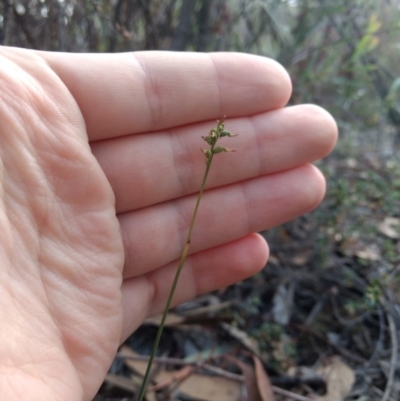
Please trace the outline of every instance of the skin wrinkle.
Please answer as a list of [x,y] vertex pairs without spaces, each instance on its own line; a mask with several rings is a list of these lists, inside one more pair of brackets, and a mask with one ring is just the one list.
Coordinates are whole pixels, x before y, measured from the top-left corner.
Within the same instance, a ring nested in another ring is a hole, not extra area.
[[[123,278],[126,279],[124,274],[127,270],[128,266],[133,266],[134,269],[141,265],[145,264],[146,255],[142,253],[143,246],[138,245],[137,238],[140,237],[145,244],[144,246],[147,250],[147,245],[152,249],[151,252],[157,255],[160,251],[160,247],[158,243],[152,239],[153,231],[149,231],[143,234],[144,235],[139,234],[135,228],[133,230],[129,225],[126,229],[122,228],[122,230],[126,232],[125,236],[126,236],[125,244],[128,244],[128,248],[124,247],[125,251],[125,261],[123,271]],[[157,221],[154,225],[150,223],[149,227],[150,227],[156,231],[157,229]],[[135,220],[133,222],[133,228],[136,224]],[[121,224],[121,228],[125,226]]]
[[[53,165],[58,158],[62,158],[64,163],[70,163],[71,155],[75,143],[80,146],[81,141],[77,140],[71,135],[67,135],[67,132],[63,132],[62,135],[57,134],[57,128],[55,127],[49,128],[50,123],[46,119],[46,113],[42,113],[41,129],[33,130],[32,134],[31,143],[36,150],[37,159],[41,161],[44,166],[49,164]],[[82,153],[76,149],[75,153],[78,157]],[[68,149],[68,157],[64,154],[66,149]],[[49,173],[53,173],[52,169],[47,169]],[[47,123],[43,123],[45,119]],[[55,174],[51,174],[52,177]]]
[[[146,281],[146,283],[149,289],[148,294],[148,302],[144,304],[148,305],[147,306],[147,311],[145,315],[147,317],[152,315],[153,314],[152,309],[155,304],[157,299],[158,299],[160,291],[153,277],[153,271],[150,271],[152,272],[147,273],[142,276]],[[134,281],[137,278],[133,278]]]
[[[39,182],[41,183],[46,182],[46,178],[47,176],[44,172],[42,166],[36,161],[41,159],[40,153],[35,152],[37,157],[30,157],[30,161],[28,162],[30,171],[34,171],[42,177],[35,177],[34,182]],[[40,226],[44,225],[47,218],[48,208],[45,210],[41,210],[41,212],[35,215],[34,220],[37,227],[39,238],[44,234],[41,231]],[[36,144],[38,136],[34,132],[41,132],[41,136],[43,133],[44,124],[41,122],[39,130],[39,126],[37,130],[29,130],[31,131],[35,139],[34,141]],[[26,137],[29,142],[30,148],[34,149],[33,141],[32,140],[31,135],[27,134]],[[43,209],[43,205],[46,205],[47,203],[40,200],[38,205],[40,209]],[[46,197],[53,191],[44,190],[45,192],[44,196]],[[32,121],[33,126],[38,126],[39,120]],[[36,184],[35,188],[35,192],[40,187],[43,189],[42,185],[38,186]],[[32,152],[25,152],[25,156],[31,155]],[[37,251],[38,258],[40,258],[40,250]],[[33,163],[35,167],[30,166],[31,163]],[[36,195],[33,199],[29,203],[36,199]],[[47,129],[46,135],[50,133]],[[31,110],[30,105],[29,106],[28,110]],[[29,167],[25,167],[26,170]],[[33,208],[37,210],[37,207]],[[36,204],[39,202],[35,202]],[[35,113],[32,114],[35,115]]]
[[[265,136],[265,146],[261,143],[257,135],[255,134],[256,139],[257,151],[259,155],[260,165],[260,176],[264,175],[273,174],[277,172],[281,172],[286,170],[290,170],[293,166],[288,166],[277,168],[271,171],[271,168],[268,168],[268,163],[271,163],[273,165],[280,164],[280,159],[285,159],[289,158],[279,149],[291,149],[286,142],[287,138],[287,132],[291,132],[291,130],[288,130],[281,126],[277,129],[273,131],[270,127],[266,129],[267,134]],[[263,149],[267,148],[267,147],[271,149],[275,147],[279,150],[276,153],[271,155],[268,151],[263,150],[263,152],[267,153],[269,157],[261,157]],[[257,123],[256,120],[260,117],[256,116],[250,118],[252,127],[257,131],[256,127]],[[290,114],[291,109],[287,108],[283,110],[289,110]],[[274,111],[270,112],[274,114]],[[290,115],[287,117],[290,118]]]
[[[75,141],[69,141],[74,138],[70,136],[66,138],[58,140],[56,135],[55,136],[49,129],[45,136],[47,138],[51,137],[45,141],[41,141],[40,146],[36,145],[40,152],[37,155],[37,159],[41,161],[46,171],[44,174],[51,186],[51,191],[59,202],[63,202],[65,195],[63,190],[64,184],[69,178],[72,180],[76,177],[80,177],[83,171],[87,171],[86,162],[87,164],[87,157],[82,158],[83,155],[81,150],[75,150],[74,159],[73,164],[71,161],[71,153],[75,146]],[[58,171],[57,169],[53,169],[54,164],[58,164],[61,158],[63,161],[63,168]],[[91,184],[87,181],[82,185],[88,186]]]
[[[41,278],[41,283],[40,287],[42,291],[42,295],[44,295],[45,303],[50,313],[51,318],[54,325],[57,329],[60,336],[64,351],[68,351],[65,345],[65,341],[59,320],[55,312],[56,311],[55,304],[50,301],[49,291],[50,289],[47,285],[47,281],[44,273],[44,269],[39,268],[39,275]],[[39,243],[37,259],[37,266],[44,266],[43,260],[43,232],[44,222],[47,218],[48,209],[47,207],[46,216],[43,216],[43,221],[42,225],[38,224],[38,238],[40,238]]]
[[[36,167],[30,170],[38,173],[38,170],[42,170],[43,171],[41,167],[39,166],[37,166],[37,161],[34,157],[33,160],[35,163]],[[49,297],[48,294],[44,294],[44,296],[48,299],[44,300],[45,305],[46,303],[48,308],[49,306],[50,308],[51,304],[49,301]],[[63,336],[59,336],[61,337],[64,344],[64,349],[66,348],[68,340],[66,339],[64,335]],[[39,257],[37,261],[35,262],[39,263],[39,266],[45,266],[40,257]],[[35,139],[28,135],[27,134],[27,138],[30,139],[30,146],[28,147],[32,147],[32,139]],[[33,130],[33,134],[35,134],[36,131],[39,132],[43,133],[43,129],[39,129],[41,130]],[[59,327],[60,326],[53,318],[53,322]],[[34,181],[44,181],[41,179],[36,179],[35,177]],[[42,256],[42,252],[41,251],[37,254],[40,256]],[[48,133],[47,131],[44,136],[47,137]],[[28,167],[29,167],[31,163],[27,162]],[[85,293],[86,298],[87,298],[89,294],[87,294]],[[33,200],[35,200],[37,199],[35,195]],[[37,125],[38,121],[37,122],[36,120],[35,125]],[[35,294],[35,299],[37,295],[38,294]],[[37,136],[36,134],[36,138],[40,138]],[[41,242],[39,242],[39,245],[41,245]],[[37,220],[37,215],[35,220]],[[37,192],[37,189],[34,191]],[[26,154],[28,155],[27,151]],[[42,109],[44,107],[43,105]],[[25,146],[22,147],[25,148]],[[42,156],[44,156],[43,153]],[[55,192],[58,193],[58,191]],[[25,169],[27,168],[26,166]],[[54,318],[54,313],[53,316]],[[42,126],[41,128],[43,128]],[[37,142],[36,140],[35,142]],[[43,188],[42,186],[41,188]],[[45,202],[44,204],[46,204]],[[24,136],[25,138],[25,135]],[[30,156],[30,153],[29,154]],[[50,162],[51,164],[51,161]],[[50,287],[49,288],[50,290]]]
[[[168,134],[163,132],[162,134],[152,134],[149,139],[150,143],[146,146],[142,145],[144,140],[143,135],[139,134],[134,136],[119,138],[94,144],[93,152],[98,161],[106,173],[109,183],[112,184],[113,190],[117,197],[117,202],[116,206],[119,213],[128,212],[130,208],[129,202],[135,203],[138,210],[144,206],[140,200],[143,193],[149,193],[156,198],[158,193],[165,191],[165,182],[172,178],[178,182],[177,174],[173,174],[172,168],[169,165],[173,166],[173,162],[166,165],[166,159],[173,160],[172,139],[168,138]],[[105,152],[106,146],[110,146],[114,155],[120,150],[122,154],[117,161],[121,164],[121,169],[117,171],[112,171],[115,164],[115,158],[110,159],[109,152]],[[150,167],[146,169],[137,169],[130,164],[132,159],[139,164],[144,162],[151,159],[152,163]],[[163,178],[163,182],[160,183],[161,189],[152,183],[155,176],[161,176],[160,172],[164,173]],[[123,199],[118,198],[118,194],[130,187],[129,196],[125,195]],[[171,186],[176,187],[175,181],[167,187],[170,191]],[[113,142],[109,144],[106,142]]]
[[[44,127],[50,134],[51,132],[43,122],[45,119],[47,124],[49,123],[47,115],[57,110],[58,112],[58,108],[53,106],[56,104],[52,98],[52,90],[45,91],[43,88],[44,84],[40,85],[38,81],[33,76],[29,75],[22,71],[24,81],[27,81],[25,86],[17,85],[18,90],[22,90],[22,94],[19,94],[13,90],[6,93],[14,99],[15,110],[29,110],[31,116],[30,127],[34,128],[40,125],[41,130],[31,129],[28,137],[37,139],[42,137],[42,135],[38,136],[36,132],[42,133]],[[23,99],[23,104],[27,104],[27,108],[21,106],[21,99]],[[21,125],[24,125],[27,121],[23,120]],[[24,88],[30,86],[30,91]],[[21,113],[16,112],[18,118]],[[56,136],[53,135],[53,139],[57,139]],[[36,116],[41,116],[41,119],[40,119]]]
[[[43,388],[46,388],[48,383],[40,377],[38,375],[34,375],[27,370],[28,362],[22,366],[17,368],[11,369],[12,373],[11,371],[7,376],[6,372],[1,372],[1,378],[8,377],[10,382],[19,374],[23,374],[23,379],[21,379],[21,382],[25,383],[29,382],[32,387],[32,380],[40,382],[44,384]],[[48,377],[47,375],[46,378],[50,377],[57,380],[57,386],[55,386],[55,389],[52,389],[52,400],[56,400],[54,398],[55,392],[61,394],[61,388],[62,386],[69,390],[68,385],[63,383],[63,381],[59,379],[59,371],[53,371],[48,373]],[[15,394],[19,393],[22,389],[23,395],[19,399],[25,399],[26,393],[26,387],[19,386],[17,391],[15,389]],[[80,383],[79,391],[82,396],[83,390],[82,383]],[[59,401],[64,400],[64,398],[60,395]],[[36,396],[39,395],[40,397],[44,394],[35,394]],[[7,388],[10,392],[10,388],[15,386],[12,386]],[[35,400],[39,399],[43,398],[35,398]],[[26,369],[20,369],[24,367]],[[1,381],[0,383],[0,389],[1,387]]]
[[[37,239],[38,223],[33,213],[29,214],[24,220],[29,220],[29,225],[25,221],[21,221],[21,216],[23,216],[22,210],[26,209],[28,205],[32,205],[33,209],[37,209],[31,199],[28,197],[26,193],[21,193],[21,191],[15,191],[9,188],[14,188],[14,180],[10,177],[7,181],[13,180],[7,186],[7,193],[11,193],[11,195],[6,202],[5,208],[9,221],[13,223],[14,227],[13,238],[13,242],[15,242],[15,246],[19,246],[28,252],[28,254],[32,256],[37,255],[38,249],[38,244],[39,240]],[[25,236],[29,233],[29,238],[23,238],[21,235],[21,231]],[[31,228],[28,231],[27,227]],[[35,202],[37,207],[37,203]],[[19,255],[21,255],[20,251]]]
[[239,193],[241,194],[243,207],[242,208],[246,217],[245,218],[246,223],[245,225],[246,227],[245,232],[243,236],[247,235],[252,232],[251,227],[249,205],[247,204],[251,202],[246,202],[250,199],[246,196],[246,185],[244,182],[240,182],[239,185],[240,190]]
[[[28,302],[23,305],[19,305],[15,310],[20,312],[21,320],[19,321],[25,321],[26,319],[22,311],[24,311],[25,315],[29,315],[30,322],[35,324],[35,328],[33,329],[35,333],[35,337],[33,339],[35,343],[35,348],[36,350],[35,355],[38,356],[38,351],[43,350],[43,353],[50,355],[49,352],[48,343],[49,339],[47,335],[42,335],[42,328],[44,328],[46,332],[51,323],[49,321],[43,322],[43,311],[39,304],[33,302],[31,297],[26,293],[26,289],[25,288],[23,294]],[[24,345],[20,343],[20,339],[16,338],[16,347],[20,347]],[[59,350],[59,345],[55,346]],[[18,361],[14,360],[13,362],[14,364]],[[20,365],[19,361],[18,363],[19,367]],[[14,316],[15,321],[16,316]]]
[[[0,226],[2,227],[1,234],[1,240],[0,242],[5,248],[8,247],[12,250],[12,229],[7,214],[7,209],[6,207],[8,195],[7,191],[5,189],[6,171],[3,160],[3,146],[0,146]],[[4,235],[6,231],[6,236]]]
[[[7,85],[2,85],[1,88],[2,94],[7,98],[7,102],[5,101],[2,102],[0,111],[3,116],[4,113],[6,118],[2,117],[2,124],[6,120],[11,127],[18,125],[23,126],[25,122],[21,117],[17,110],[20,106],[21,102],[21,98],[13,91],[9,89]],[[6,105],[6,110],[3,109]]]
[[194,183],[194,167],[193,167],[195,163],[192,157],[192,150],[188,147],[187,142],[182,136],[177,134],[170,131],[169,136],[173,139],[169,141],[170,150],[172,155],[173,161],[173,165],[174,175],[179,183],[179,196],[183,196],[188,193],[190,193],[189,189],[193,181]]
[[[149,308],[148,317],[161,312],[162,311],[156,310],[160,308],[161,299],[166,298],[169,292],[179,260],[174,261],[169,263],[166,270],[162,273],[171,281],[165,286],[165,278],[161,277],[161,280],[156,280],[152,279],[152,273],[146,274],[150,279],[154,289],[153,295],[151,299],[151,307]],[[186,293],[193,294],[195,298],[200,293],[197,285],[195,282],[195,275],[193,265],[193,256],[188,257],[184,264],[182,273],[178,283],[177,289],[173,299],[172,305],[176,305],[178,299],[185,293],[184,297],[187,298]],[[161,286],[165,288],[165,292],[161,290]]]
[[204,265],[204,257],[205,256],[200,253],[199,254],[195,254],[191,255],[190,256],[187,261],[188,265],[189,266],[186,266],[186,261],[184,268],[185,268],[187,272],[187,267],[189,267],[190,268],[190,272],[186,274],[189,274],[191,283],[192,283],[191,287],[193,290],[196,297],[202,293],[200,286],[201,282],[201,280],[196,280],[195,277],[199,275],[199,270],[201,273],[201,267],[203,263]]
[[[182,274],[181,288],[184,288],[184,291],[188,294],[195,294],[196,298],[200,293],[199,285],[200,281],[195,279],[196,273],[196,269],[194,265],[196,261],[195,257],[185,261],[183,268],[185,271],[183,276]],[[175,300],[179,294],[175,294],[174,296]],[[185,298],[189,298],[189,296],[185,295]],[[178,264],[178,261],[175,263]],[[179,281],[178,284],[179,287]]]
[[258,163],[257,174],[253,175],[255,176],[260,176],[264,175],[266,170],[266,166],[265,159],[262,157],[261,152],[261,144],[259,136],[255,133],[257,132],[255,125],[254,118],[249,117],[247,120],[248,121],[251,128],[251,131],[253,138],[254,147],[257,154]]
[[[336,142],[337,138],[337,134],[334,136],[330,135],[332,138],[332,142],[325,140],[327,136],[333,131],[337,132],[337,127],[336,123],[333,119],[325,110],[318,106],[311,104],[305,104],[303,110],[303,114],[307,114],[311,116],[309,125],[312,127],[321,127],[322,129],[317,130],[315,135],[318,136],[318,141],[313,149],[315,156],[312,158],[318,158],[318,155],[322,154],[326,155],[333,147]],[[330,126],[326,122],[329,118],[332,127],[328,130],[325,128]]]
[[[123,248],[125,250],[130,249],[134,249],[130,236],[127,230],[123,228],[123,227],[120,223],[119,225],[119,229],[122,240]],[[124,251],[124,259],[123,270],[125,270],[125,267],[130,264],[130,254],[132,253]]]
[[213,68],[215,87],[217,91],[216,97],[218,100],[218,112],[219,118],[223,118],[222,111],[222,93],[220,85],[220,81],[221,81],[219,77],[218,70],[215,60],[213,58],[212,54],[208,54],[211,64]]
[[139,56],[132,53],[133,56],[139,65],[144,76],[144,86],[148,108],[150,111],[150,118],[152,122],[151,126],[153,130],[157,129],[160,121],[162,121],[163,110],[162,109],[162,102],[160,98],[160,89],[156,79],[151,74],[151,69],[147,67],[145,60],[140,60]]
[[[173,238],[177,238],[177,241],[179,245],[179,249],[183,249],[186,243],[186,239],[194,209],[196,201],[196,196],[192,199],[193,201],[193,206],[191,211],[189,207],[185,207],[185,203],[180,200],[176,202],[170,202],[170,206],[174,209],[175,220],[174,218],[176,229]],[[193,196],[188,195],[188,198]]]

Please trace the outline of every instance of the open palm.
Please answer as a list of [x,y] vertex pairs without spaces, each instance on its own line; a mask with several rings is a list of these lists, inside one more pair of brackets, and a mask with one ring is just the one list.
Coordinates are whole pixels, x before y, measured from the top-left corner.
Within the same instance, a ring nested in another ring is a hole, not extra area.
[[174,301],[180,303],[201,293],[225,286],[249,276],[263,267],[269,250],[261,237],[252,233],[282,223],[314,208],[324,196],[324,179],[317,169],[307,163],[322,157],[330,151],[336,139],[336,125],[324,110],[308,105],[283,108],[290,95],[290,82],[284,70],[274,62],[260,57],[237,54],[181,54],[157,52],[110,55],[79,55],[34,52],[20,49],[0,48],[0,295],[1,336],[0,349],[0,391],[6,400],[24,400],[29,389],[29,400],[91,400],[100,385],[119,345],[147,316],[160,312],[165,302],[184,240],[205,165],[201,139],[215,124],[213,120],[227,114],[227,129],[241,135],[228,143],[239,153],[218,155],[214,162],[193,235],[191,253],[184,268]]

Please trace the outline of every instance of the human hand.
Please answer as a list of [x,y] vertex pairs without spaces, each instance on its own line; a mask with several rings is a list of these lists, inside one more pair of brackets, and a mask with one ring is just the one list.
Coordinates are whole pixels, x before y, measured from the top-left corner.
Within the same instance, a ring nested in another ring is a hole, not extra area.
[[214,160],[192,238],[191,253],[183,270],[174,300],[177,305],[199,294],[223,287],[256,273],[264,266],[268,255],[267,244],[255,232],[275,226],[313,209],[322,199],[325,187],[322,175],[309,163],[326,155],[334,145],[338,131],[333,120],[323,109],[308,105],[283,108],[290,95],[290,81],[284,70],[273,61],[260,57],[238,54],[180,54],[156,52],[97,55],[44,53],[3,47],[0,51],[0,200],[1,241],[0,246],[0,314],[2,318],[0,350],[0,392],[8,400],[40,400],[91,400],[101,383],[120,343],[148,316],[160,312],[165,303],[184,241],[202,175],[205,168],[201,137],[214,127],[216,118],[227,115],[226,128],[240,135],[229,143],[238,153],[218,155]]

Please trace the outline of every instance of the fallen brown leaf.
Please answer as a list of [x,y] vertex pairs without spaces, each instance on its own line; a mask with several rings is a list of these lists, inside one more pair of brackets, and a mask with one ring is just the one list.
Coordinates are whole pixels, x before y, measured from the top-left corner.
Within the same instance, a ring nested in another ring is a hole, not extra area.
[[234,338],[237,340],[255,355],[260,356],[260,351],[258,342],[253,338],[249,336],[246,332],[235,327],[227,323],[222,322],[221,327],[226,331]]
[[116,387],[134,393],[138,388],[133,381],[126,377],[121,376],[113,374],[107,374],[106,379],[105,377],[105,382],[111,384]]
[[254,356],[253,355],[253,359],[255,367],[255,372],[258,389],[260,393],[262,401],[274,401],[275,399],[273,393],[272,386],[268,375],[267,374],[261,361],[258,357]]
[[378,224],[378,231],[384,235],[392,239],[400,239],[400,218],[386,217],[382,222]]
[[352,388],[355,380],[355,375],[352,369],[348,365],[341,361],[340,357],[334,355],[331,359],[329,364],[317,369],[317,373],[321,375],[326,381],[327,387],[327,393],[323,396],[315,397],[316,401],[344,401],[345,397],[348,395]]
[[[125,359],[124,363],[127,366],[133,371],[138,374],[142,376],[145,374],[148,362],[147,361],[130,359]],[[131,356],[139,355],[134,351],[126,346],[122,346],[120,350],[122,352],[127,355],[133,355]]]
[[[237,401],[240,399],[242,388],[242,384],[234,380],[222,377],[212,376],[206,376],[198,374],[193,374],[187,378],[187,379],[180,383],[178,387],[180,392],[190,398],[197,401]],[[155,378],[156,382],[169,380],[171,376],[176,375],[176,371],[161,371]]]
[[[223,377],[209,376],[202,375],[195,373],[189,374],[188,370],[192,367],[186,367],[180,370],[167,371],[162,369],[156,374],[153,380],[158,386],[160,383],[162,388],[169,384],[176,384],[180,392],[191,398],[195,401],[239,401],[242,390],[242,384],[237,381]],[[142,361],[130,359],[126,359],[125,364],[135,372],[144,375],[147,365],[147,361]],[[122,347],[120,350],[127,354],[137,355],[128,347]]]
[[254,367],[251,366],[241,361],[236,358],[226,355],[227,359],[236,364],[242,372],[245,380],[248,401],[274,401],[275,399],[272,390],[271,384],[267,375],[259,358],[253,355]]
[[[165,327],[169,327],[178,325],[184,322],[185,318],[179,315],[172,313],[168,313],[165,322]],[[146,319],[144,323],[150,325],[159,326],[161,322],[162,317],[161,313],[160,315],[153,316]]]
[[226,356],[229,360],[237,365],[241,371],[244,377],[247,393],[247,401],[263,401],[259,392],[254,368],[239,360],[230,356]]
[[302,266],[306,264],[309,260],[311,256],[312,252],[310,249],[307,249],[307,250],[300,252],[296,253],[290,260],[294,265],[298,266]]
[[[193,374],[194,370],[192,366],[187,365],[180,369],[169,372],[167,373],[171,373],[173,374],[168,374],[164,381],[159,380],[159,381],[156,385],[152,387],[152,390],[157,391],[164,388],[172,387],[174,384],[175,388],[179,383],[184,381],[186,379],[191,375]],[[160,374],[162,373],[161,371]]]
[[361,249],[355,252],[355,255],[361,259],[372,261],[377,261],[380,259],[380,255],[378,250],[371,246],[372,247],[367,247],[363,249]]

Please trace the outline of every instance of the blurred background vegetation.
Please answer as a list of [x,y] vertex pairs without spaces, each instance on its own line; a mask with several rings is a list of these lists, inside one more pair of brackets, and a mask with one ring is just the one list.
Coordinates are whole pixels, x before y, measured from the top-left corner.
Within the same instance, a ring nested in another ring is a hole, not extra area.
[[[85,0],[1,0],[0,5],[0,44],[5,45],[66,52],[117,52],[147,50],[201,51],[240,51],[271,57],[279,61],[290,73],[294,88],[290,104],[315,103],[329,110],[337,120],[340,130],[338,146],[328,158],[317,163],[327,177],[328,193],[321,207],[316,211],[264,234],[271,244],[271,258],[267,268],[256,277],[177,309],[181,317],[197,316],[198,320],[211,319],[222,321],[247,335],[256,342],[262,359],[274,383],[284,383],[290,391],[305,395],[313,391],[300,380],[289,382],[289,368],[307,366],[338,354],[351,366],[357,380],[348,397],[353,400],[397,400],[400,395],[400,358],[397,341],[400,324],[400,8],[399,0]],[[167,332],[163,354],[185,358],[203,353],[235,336],[224,328],[212,330],[207,326],[200,334],[209,341],[196,342],[196,328],[182,340],[178,331]],[[152,342],[147,338],[153,327],[143,326],[127,343],[132,349],[147,352]],[[103,395],[119,385],[110,379],[102,388]],[[121,361],[116,359],[110,374],[122,374]],[[203,315],[194,313],[201,308]]]
[[373,126],[380,121],[382,114],[388,113],[391,123],[400,125],[400,106],[398,102],[400,91],[399,35],[400,5],[398,0],[177,0],[162,1],[158,0],[2,0],[0,7],[0,44],[38,49],[69,52],[114,52],[148,50],[209,51],[242,51],[271,57],[282,63],[291,73],[294,85],[293,102],[314,102],[329,108],[337,118],[353,122],[359,118],[362,125]]

